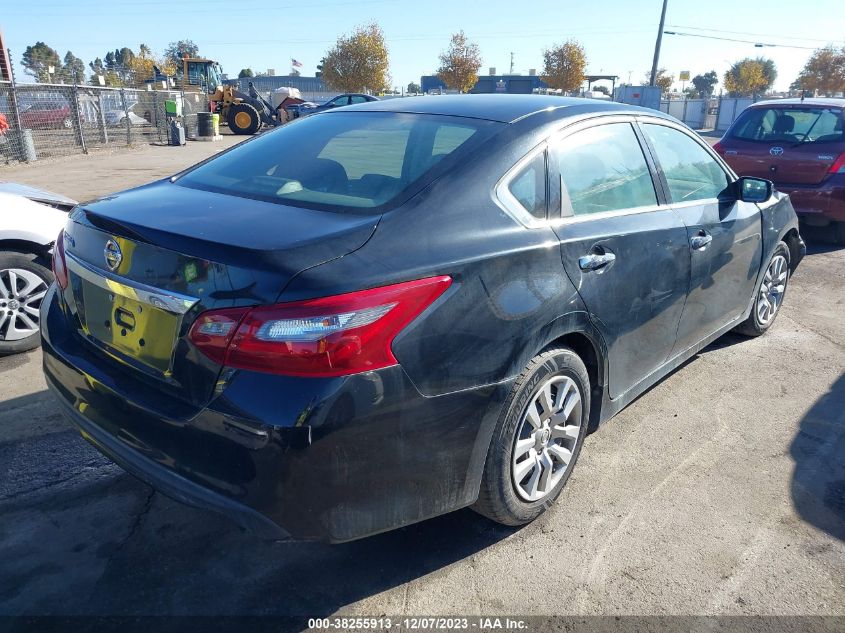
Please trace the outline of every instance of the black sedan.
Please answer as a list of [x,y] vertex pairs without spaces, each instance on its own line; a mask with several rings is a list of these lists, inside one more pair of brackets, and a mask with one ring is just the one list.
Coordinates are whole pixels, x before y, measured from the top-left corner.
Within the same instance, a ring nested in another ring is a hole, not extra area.
[[347,541],[468,506],[505,525],[528,523],[553,503],[573,470],[586,434],[709,343],[732,329],[758,336],[771,327],[782,305],[788,281],[805,251],[792,205],[765,180],[739,177],[689,129],[659,112],[605,102],[542,96],[476,95],[372,102],[306,118],[242,144],[171,178],[76,207],[56,244],[54,262],[56,281],[43,303],[41,319],[46,380],[83,436],[124,468],[176,499],[221,511],[267,536]]
[[371,95],[356,93],[344,93],[333,98],[319,105],[313,105],[303,104],[300,108],[300,115],[303,116],[331,109],[375,101],[379,101],[377,97]]

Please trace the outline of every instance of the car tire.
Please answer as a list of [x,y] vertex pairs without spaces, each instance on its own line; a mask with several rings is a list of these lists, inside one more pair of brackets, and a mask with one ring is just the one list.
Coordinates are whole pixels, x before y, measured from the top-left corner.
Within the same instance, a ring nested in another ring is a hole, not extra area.
[[779,242],[772,255],[766,267],[766,271],[762,283],[756,287],[754,299],[751,312],[747,319],[734,330],[739,333],[752,337],[761,336],[772,326],[779,312],[784,300],[790,276],[790,254],[788,246],[783,242]]
[[[559,347],[546,350],[534,358],[516,380],[496,424],[486,460],[478,499],[471,509],[496,522],[511,526],[523,525],[532,521],[552,505],[565,485],[576,463],[587,430],[590,412],[590,379],[583,361],[571,349]],[[536,498],[531,494],[536,488]],[[551,449],[553,443],[559,448]]]
[[[47,289],[53,280],[52,272],[37,255],[6,251],[0,253],[0,355],[4,355],[21,352],[36,348],[40,345],[39,317],[37,313]],[[27,336],[23,334],[31,325],[35,326],[33,332]]]
[[229,127],[232,132],[239,135],[252,135],[258,132],[261,126],[261,119],[256,108],[247,103],[237,103],[229,106],[227,121]]
[[835,241],[840,244],[845,244],[845,222],[841,221],[835,223]]

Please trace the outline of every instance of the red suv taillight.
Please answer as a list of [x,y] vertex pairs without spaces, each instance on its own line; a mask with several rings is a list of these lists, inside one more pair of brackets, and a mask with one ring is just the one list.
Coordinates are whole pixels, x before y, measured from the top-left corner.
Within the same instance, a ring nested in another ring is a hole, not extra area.
[[845,152],[841,153],[836,160],[835,160],[828,173],[831,174],[845,174]]
[[60,288],[64,289],[67,288],[68,280],[66,265],[64,245],[64,235],[65,233],[64,228],[60,233],[54,245],[52,263],[52,268],[55,279]]
[[216,310],[201,314],[191,328],[189,337],[201,352],[216,362],[225,366],[286,375],[320,377],[339,376],[368,371],[398,364],[390,348],[394,338],[441,295],[451,284],[451,277],[440,276],[323,298],[247,308]]

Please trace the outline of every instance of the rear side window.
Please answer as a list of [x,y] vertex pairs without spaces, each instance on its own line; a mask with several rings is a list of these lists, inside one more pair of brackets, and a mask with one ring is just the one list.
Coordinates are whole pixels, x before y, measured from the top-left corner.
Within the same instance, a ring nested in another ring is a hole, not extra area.
[[823,142],[845,142],[845,132],[843,132],[843,113],[841,108],[801,107],[776,107],[766,108],[749,108],[739,118],[730,136],[737,139],[749,141],[800,143]]
[[546,219],[546,165],[545,152],[540,152],[516,173],[509,183],[508,189],[511,194],[527,212],[536,218],[542,220]]
[[651,175],[638,140],[631,125],[626,122],[592,127],[575,133],[562,140],[555,148],[564,197],[564,213],[567,213],[565,198],[568,196],[572,214],[577,216],[656,205],[657,199]]
[[382,112],[338,112],[303,118],[242,144],[181,176],[175,183],[183,186],[268,201],[334,211],[375,209],[385,207],[408,191],[443,161],[458,160],[458,155],[470,152],[503,125],[495,122],[443,116]]
[[673,202],[677,203],[689,201],[717,198],[729,186],[728,176],[715,159],[694,140],[681,131],[666,126],[643,123],[642,127],[654,150],[667,182]]

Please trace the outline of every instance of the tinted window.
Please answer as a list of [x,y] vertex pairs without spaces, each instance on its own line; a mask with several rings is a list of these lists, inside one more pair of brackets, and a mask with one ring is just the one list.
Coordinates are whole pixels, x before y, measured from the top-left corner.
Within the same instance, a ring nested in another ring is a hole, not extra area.
[[[641,148],[631,125],[626,123],[594,126],[566,137],[556,148],[563,192],[567,194],[574,216],[655,205],[657,200],[651,176]],[[564,201],[564,213],[568,211]]]
[[694,140],[684,133],[672,128],[660,125],[644,124],[643,129],[653,147],[668,184],[672,201],[677,202],[716,198],[729,184],[727,175],[714,158]]
[[361,95],[358,95],[350,97],[350,104],[354,104],[367,102],[368,101],[366,97]]
[[508,186],[509,191],[525,210],[538,219],[546,219],[546,170],[545,151],[537,155],[523,167],[519,171],[511,180]]
[[303,118],[240,145],[189,172],[177,180],[177,184],[212,191],[301,206],[333,210],[380,207],[392,201],[438,163],[481,142],[502,125],[494,122],[442,116],[390,113],[357,113],[338,111],[330,114]]
[[845,132],[843,132],[843,114],[841,108],[822,108],[821,107],[789,107],[751,108],[745,111],[738,120],[731,133],[731,137],[743,140],[771,142],[830,142],[845,141]]

